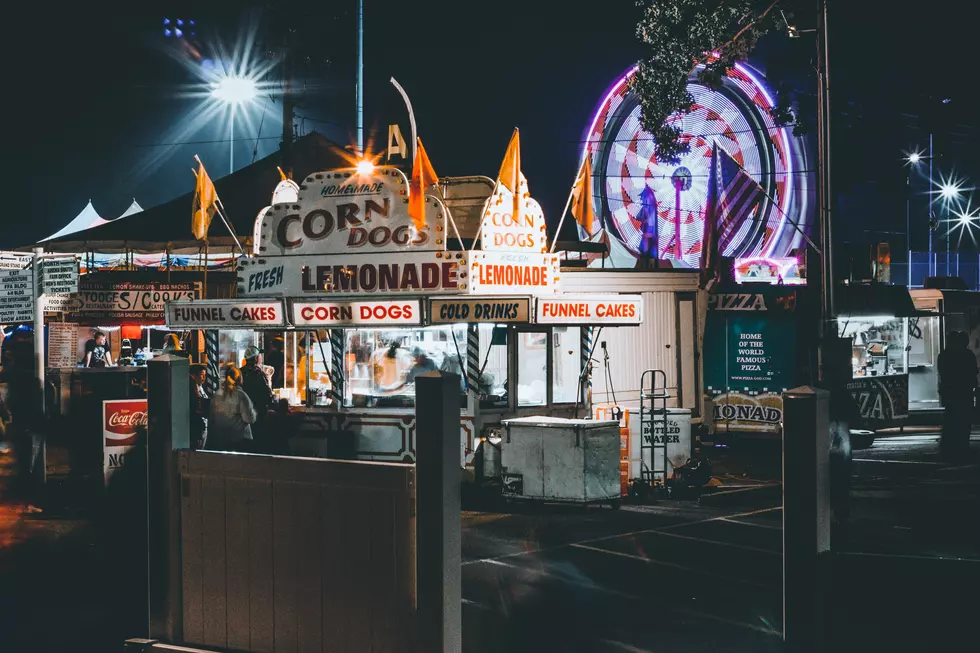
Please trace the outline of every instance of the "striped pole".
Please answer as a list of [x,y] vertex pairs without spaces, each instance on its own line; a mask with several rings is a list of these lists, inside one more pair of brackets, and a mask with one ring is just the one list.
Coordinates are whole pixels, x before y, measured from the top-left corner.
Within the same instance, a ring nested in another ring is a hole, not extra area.
[[584,373],[581,383],[583,396],[582,399],[582,405],[590,407],[592,395],[592,380],[590,364],[590,358],[592,339],[592,327],[580,327],[580,350],[581,368]]
[[330,374],[331,386],[331,396],[336,407],[342,406],[344,394],[344,331],[341,329],[330,329],[330,336],[331,362]]
[[467,324],[467,336],[466,349],[467,353],[466,366],[466,376],[467,386],[474,394],[479,395],[479,384],[480,368],[479,351],[480,349],[478,324]]
[[207,369],[206,386],[209,393],[212,397],[216,394],[219,384],[219,375],[220,373],[218,351],[219,334],[218,330],[206,330],[204,340],[205,353],[207,364]]

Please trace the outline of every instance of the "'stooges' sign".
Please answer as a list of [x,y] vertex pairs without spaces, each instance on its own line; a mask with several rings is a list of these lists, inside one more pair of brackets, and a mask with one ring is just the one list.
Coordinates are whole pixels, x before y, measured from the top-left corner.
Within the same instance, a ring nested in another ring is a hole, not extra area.
[[643,302],[642,297],[637,295],[610,295],[606,296],[576,297],[566,296],[559,298],[538,299],[535,322],[543,324],[598,324],[637,325],[641,323]]
[[433,238],[434,230],[427,225],[441,225],[446,210],[439,200],[431,197],[426,198],[427,227],[419,232],[408,215],[408,180],[399,169],[379,166],[372,174],[360,174],[353,170],[317,173],[306,178],[300,188],[297,202],[277,204],[260,216],[258,254],[267,256],[297,254],[319,254],[442,249],[441,238]]
[[285,316],[281,301],[248,301],[226,300],[210,300],[198,302],[175,302],[166,304],[166,323],[168,327],[185,328],[233,328],[285,326]]
[[390,325],[413,326],[421,325],[421,308],[419,299],[398,301],[336,302],[292,302],[292,323],[297,327],[304,326],[378,325]]
[[429,322],[433,324],[440,324],[470,322],[488,322],[497,323],[520,322],[528,322],[529,316],[529,299],[525,298],[502,299],[486,298],[488,299],[435,299],[430,301]]

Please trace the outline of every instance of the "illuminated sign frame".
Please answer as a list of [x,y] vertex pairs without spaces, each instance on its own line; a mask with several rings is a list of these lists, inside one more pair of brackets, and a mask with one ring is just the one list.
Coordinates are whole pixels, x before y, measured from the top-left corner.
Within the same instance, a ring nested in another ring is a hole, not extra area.
[[643,295],[624,295],[564,295],[553,298],[538,298],[535,307],[535,324],[553,324],[611,326],[639,326],[643,320]]
[[422,301],[416,298],[404,298],[406,299],[353,301],[290,301],[290,314],[291,322],[297,329],[304,328],[356,326],[421,326],[423,322]]

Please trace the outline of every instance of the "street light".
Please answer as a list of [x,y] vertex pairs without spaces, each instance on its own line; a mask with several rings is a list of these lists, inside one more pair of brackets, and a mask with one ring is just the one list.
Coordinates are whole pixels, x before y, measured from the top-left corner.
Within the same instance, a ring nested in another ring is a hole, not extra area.
[[[959,199],[963,189],[958,181],[951,177],[946,179],[941,180],[938,192],[940,197],[943,201],[943,207],[946,211],[946,219],[947,225],[950,223],[950,203]],[[950,241],[951,229],[947,226],[946,239],[946,259],[945,263],[946,271],[946,276],[950,276]]]
[[258,96],[258,89],[256,81],[248,76],[236,74],[229,75],[221,73],[212,84],[211,97],[221,103],[229,106],[229,131],[230,137],[229,174],[234,173],[234,146],[235,134],[234,130],[236,109],[241,106],[253,102]]

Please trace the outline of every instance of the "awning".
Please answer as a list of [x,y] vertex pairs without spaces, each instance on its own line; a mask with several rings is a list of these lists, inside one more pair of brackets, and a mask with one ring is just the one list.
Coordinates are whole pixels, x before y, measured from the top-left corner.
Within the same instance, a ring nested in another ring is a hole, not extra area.
[[918,317],[936,314],[917,309],[906,287],[880,284],[850,284],[838,286],[835,299],[838,319],[843,320],[855,317],[887,316],[902,317]]

